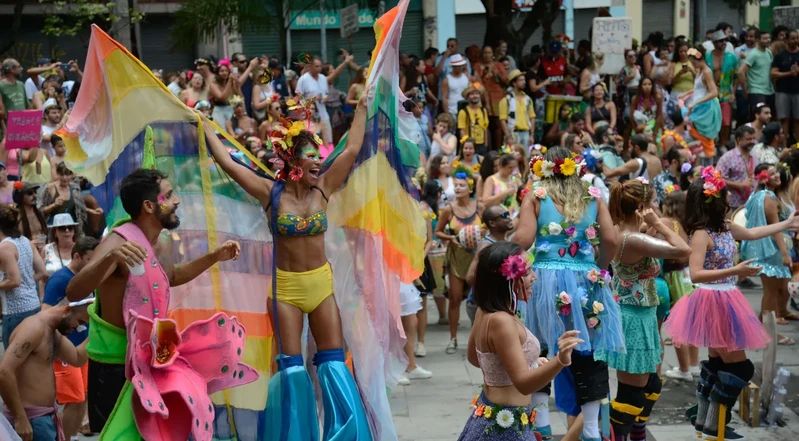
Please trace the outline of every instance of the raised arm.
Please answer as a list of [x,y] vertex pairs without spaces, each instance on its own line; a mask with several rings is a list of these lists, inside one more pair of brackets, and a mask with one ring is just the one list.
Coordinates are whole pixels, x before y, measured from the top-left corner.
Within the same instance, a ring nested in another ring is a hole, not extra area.
[[619,176],[635,172],[641,166],[637,159],[631,159],[621,166],[607,170],[604,173],[606,178],[610,178]]
[[127,270],[125,264],[135,265],[143,262],[146,258],[146,250],[138,244],[131,242],[127,242],[119,235],[112,233],[104,240],[100,244],[94,251],[95,258],[81,271],[76,274],[67,287],[66,296],[71,301],[79,301],[84,299],[93,292],[116,271],[122,266]]
[[81,344],[76,347],[67,337],[62,335],[59,339],[57,353],[58,359],[72,366],[80,368],[87,363],[88,359],[86,348],[89,339],[84,340]]
[[525,197],[520,208],[519,221],[518,227],[514,235],[512,240],[526,250],[530,248],[535,240],[537,229],[537,219],[539,208],[537,197]]
[[367,115],[367,102],[368,90],[365,90],[358,103],[352,125],[348,134],[346,144],[344,149],[333,161],[329,168],[320,178],[320,187],[323,189],[325,194],[330,195],[340,187],[350,172],[360,152],[363,145]]
[[[214,130],[209,121],[203,116],[203,123],[206,142],[208,148],[216,161],[225,172],[249,194],[258,200],[264,207],[269,204],[272,182],[266,179],[260,177],[253,173],[251,169],[233,160],[227,150],[214,132]],[[199,115],[199,111],[194,111]]]
[[742,240],[755,240],[776,234],[789,229],[794,230],[799,229],[799,216],[797,216],[797,212],[793,212],[787,220],[781,222],[754,228],[745,228],[729,221],[727,224],[735,240],[739,241]]

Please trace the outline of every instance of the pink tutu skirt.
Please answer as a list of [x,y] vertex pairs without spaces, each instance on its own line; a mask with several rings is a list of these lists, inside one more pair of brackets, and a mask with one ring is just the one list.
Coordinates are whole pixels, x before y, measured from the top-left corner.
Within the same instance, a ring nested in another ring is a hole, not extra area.
[[689,345],[727,351],[753,350],[765,348],[771,339],[746,299],[740,291],[732,284],[724,284],[712,285],[701,285],[689,296],[681,298],[671,310],[671,313],[663,328],[671,337],[675,346]]

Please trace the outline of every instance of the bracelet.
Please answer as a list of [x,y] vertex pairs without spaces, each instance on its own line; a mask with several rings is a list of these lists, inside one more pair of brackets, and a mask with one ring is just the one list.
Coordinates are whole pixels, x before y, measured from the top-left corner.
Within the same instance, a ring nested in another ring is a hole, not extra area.
[[571,362],[568,364],[563,363],[559,357],[559,354],[556,358],[557,362],[563,367],[567,367],[571,365],[572,364]]

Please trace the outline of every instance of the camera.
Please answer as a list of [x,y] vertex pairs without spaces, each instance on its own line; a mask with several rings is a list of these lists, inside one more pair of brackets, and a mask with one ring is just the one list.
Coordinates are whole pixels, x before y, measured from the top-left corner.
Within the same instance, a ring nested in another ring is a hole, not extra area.
[[64,93],[63,87],[55,87],[55,89],[54,89],[56,94],[63,94],[63,91]]

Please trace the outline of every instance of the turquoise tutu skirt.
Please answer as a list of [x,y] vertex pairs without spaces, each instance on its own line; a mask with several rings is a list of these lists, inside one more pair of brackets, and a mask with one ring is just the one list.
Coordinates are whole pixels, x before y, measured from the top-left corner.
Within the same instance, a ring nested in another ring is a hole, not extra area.
[[657,307],[642,307],[626,305],[621,305],[623,330],[626,338],[627,354],[613,354],[607,362],[610,367],[625,372],[636,374],[654,373],[658,364],[660,364],[662,351],[658,329]]
[[[619,306],[612,296],[608,283],[600,281],[592,282],[589,278],[589,271],[598,271],[594,265],[582,265],[569,269],[558,269],[533,265],[538,280],[533,284],[531,297],[525,306],[525,324],[544,346],[548,347],[551,355],[557,354],[559,336],[569,330],[579,330],[581,338],[586,341],[575,349],[582,352],[592,352],[595,360],[606,361],[613,354],[624,354],[626,350]],[[568,306],[562,302],[568,298]],[[565,298],[562,293],[567,293]]]
[[[720,104],[718,99],[715,98],[698,105],[694,107],[689,118],[692,124],[701,135],[711,139],[715,139],[721,129],[722,119]],[[685,119],[688,110],[687,107],[682,109],[682,115]]]

